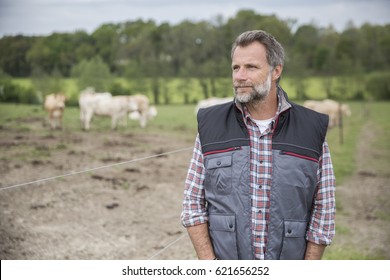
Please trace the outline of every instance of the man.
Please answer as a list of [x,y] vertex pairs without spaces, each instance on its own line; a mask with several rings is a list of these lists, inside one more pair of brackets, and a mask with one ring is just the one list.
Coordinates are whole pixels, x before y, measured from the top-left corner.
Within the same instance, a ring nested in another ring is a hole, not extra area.
[[304,108],[289,101],[286,94],[279,85],[284,63],[284,49],[270,34],[260,30],[243,32],[235,41],[232,48],[232,73],[235,96],[235,101],[200,110],[198,114],[198,133],[185,185],[183,204],[182,223],[186,227],[199,259],[321,259],[326,246],[330,244],[334,235],[335,199],[335,179],[329,150],[325,137],[329,117]]

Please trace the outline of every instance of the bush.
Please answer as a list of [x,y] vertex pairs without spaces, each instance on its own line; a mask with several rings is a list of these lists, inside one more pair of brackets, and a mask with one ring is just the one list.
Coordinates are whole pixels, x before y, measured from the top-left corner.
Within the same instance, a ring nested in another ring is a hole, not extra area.
[[77,79],[78,88],[82,90],[88,87],[92,87],[98,92],[104,92],[108,91],[109,85],[111,78],[110,70],[107,64],[105,64],[101,58],[98,56],[90,60],[84,60],[79,63],[72,68],[72,76]]
[[371,75],[368,79],[366,84],[366,88],[370,97],[375,100],[390,100],[390,73],[376,73]]
[[121,83],[117,82],[112,82],[109,88],[109,92],[113,95],[129,95],[131,94],[131,90],[128,88],[122,85]]
[[36,104],[40,104],[42,101],[34,90],[33,88],[29,87],[28,88],[15,84],[8,80],[1,80],[0,83],[0,102],[15,103]]

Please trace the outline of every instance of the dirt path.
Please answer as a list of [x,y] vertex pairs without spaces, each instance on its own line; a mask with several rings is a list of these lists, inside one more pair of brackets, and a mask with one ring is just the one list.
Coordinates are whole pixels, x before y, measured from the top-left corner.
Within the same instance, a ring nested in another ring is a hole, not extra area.
[[[359,138],[356,161],[357,163],[357,169],[354,175],[347,179],[345,183],[337,187],[336,197],[339,207],[336,220],[337,233],[332,246],[329,250],[347,250],[352,251],[366,258],[381,258],[390,259],[390,165],[387,151],[381,151],[375,147],[376,138],[379,132],[373,123],[368,123],[364,126]],[[383,164],[379,169],[378,161]]]

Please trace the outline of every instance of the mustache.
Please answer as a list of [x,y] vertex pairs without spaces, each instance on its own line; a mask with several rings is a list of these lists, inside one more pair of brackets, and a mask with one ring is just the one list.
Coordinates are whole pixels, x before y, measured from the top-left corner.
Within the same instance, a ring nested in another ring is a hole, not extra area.
[[233,87],[235,88],[246,87],[253,87],[255,86],[251,83],[233,83]]

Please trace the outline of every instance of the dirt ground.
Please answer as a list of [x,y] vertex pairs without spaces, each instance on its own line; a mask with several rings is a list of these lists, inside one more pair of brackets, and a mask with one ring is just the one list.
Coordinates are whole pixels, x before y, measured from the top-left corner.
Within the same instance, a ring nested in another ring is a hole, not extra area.
[[[183,184],[191,155],[193,140],[181,140],[174,136],[117,132],[49,131],[42,123],[41,119],[23,120],[31,129],[26,131],[0,127],[0,147],[1,151],[0,166],[0,225],[0,259],[105,259],[196,259],[195,253],[185,230],[180,223],[181,202],[183,193]],[[358,246],[368,252],[383,252],[385,257],[390,259],[389,223],[377,218],[378,209],[388,214],[390,191],[389,176],[378,175],[374,171],[360,165],[357,173],[342,186],[338,187],[337,199],[342,200],[343,209],[338,218],[338,224],[349,228],[348,233],[337,236],[335,246]],[[371,156],[367,143],[361,143],[361,158]],[[68,176],[12,187],[19,184],[64,175]],[[109,167],[87,172],[79,172],[102,166]],[[157,157],[146,158],[157,154],[165,154]]]
[[[180,222],[181,203],[183,194],[183,184],[191,155],[193,142],[162,135],[146,134],[142,135],[123,132],[50,131],[44,127],[41,120],[25,120],[32,131],[18,131],[5,127],[1,128],[0,146],[1,150],[0,168],[1,188],[8,187],[13,185],[109,165],[109,167],[37,183],[0,190],[0,259],[175,259],[193,259],[195,256],[187,235]],[[187,150],[115,166],[115,164],[178,150],[183,148]],[[46,133],[34,133],[46,129]]]

